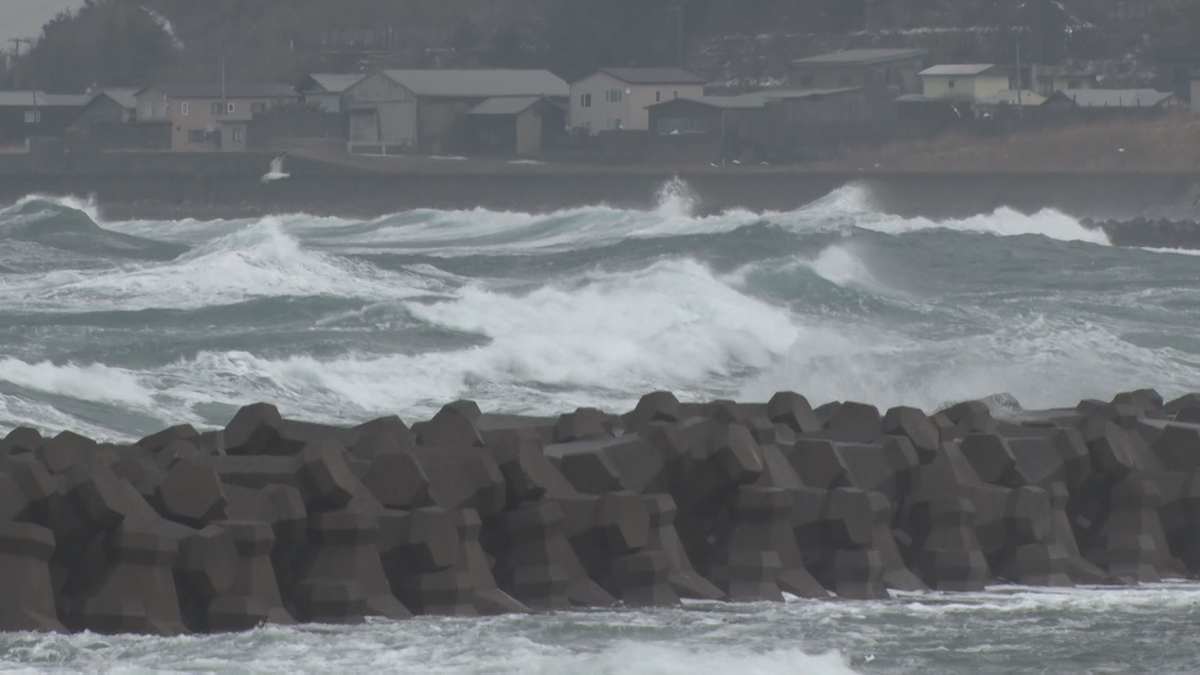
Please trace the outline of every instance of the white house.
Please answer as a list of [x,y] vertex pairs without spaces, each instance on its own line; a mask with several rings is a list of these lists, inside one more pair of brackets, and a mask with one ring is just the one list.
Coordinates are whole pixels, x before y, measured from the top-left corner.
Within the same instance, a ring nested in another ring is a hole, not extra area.
[[703,96],[705,79],[677,68],[604,68],[572,84],[569,111],[569,124],[574,129],[585,129],[593,133],[603,130],[649,130],[648,106],[665,101],[681,98],[697,98]]
[[1009,75],[992,64],[946,64],[931,67],[920,72],[924,97],[934,99],[958,99],[970,101],[980,101],[1010,88]]

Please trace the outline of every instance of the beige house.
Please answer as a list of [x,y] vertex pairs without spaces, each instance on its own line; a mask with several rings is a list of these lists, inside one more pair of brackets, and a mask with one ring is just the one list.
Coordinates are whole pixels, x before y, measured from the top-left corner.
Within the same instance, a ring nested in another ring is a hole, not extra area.
[[919,73],[922,83],[923,95],[928,99],[953,99],[965,101],[978,101],[986,99],[1010,88],[1009,76],[992,64],[945,64],[927,68]]
[[1047,97],[1058,91],[1090,90],[1097,88],[1097,77],[1095,73],[1075,68],[1055,66],[1040,66],[1034,65],[1033,71],[1038,93]]
[[570,128],[595,133],[604,130],[649,130],[649,116],[647,107],[665,101],[683,98],[695,99],[703,96],[705,79],[680,69],[669,68],[604,68],[572,84],[570,90],[569,122]]
[[244,151],[247,146],[246,140],[247,128],[252,117],[275,106],[297,101],[298,97],[294,88],[285,84],[249,84],[227,85],[223,88],[218,83],[158,84],[145,87],[136,93],[138,124],[170,124],[171,151]]

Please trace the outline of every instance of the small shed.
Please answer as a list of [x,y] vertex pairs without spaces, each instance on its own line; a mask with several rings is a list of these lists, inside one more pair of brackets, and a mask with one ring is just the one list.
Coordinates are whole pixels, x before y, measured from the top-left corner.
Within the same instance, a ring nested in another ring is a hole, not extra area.
[[24,143],[30,137],[48,136],[57,137],[62,136],[77,114],[91,99],[85,95],[48,94],[38,91],[2,91],[0,95],[0,144]]
[[1117,117],[1154,117],[1179,104],[1179,99],[1174,93],[1145,89],[1115,90],[1093,89],[1089,90],[1059,91],[1048,97],[1044,105],[1048,111],[1056,117],[1089,120],[1109,119]]
[[528,156],[539,155],[544,147],[553,145],[566,136],[566,109],[544,97],[523,97],[495,97],[487,99],[467,112],[467,137],[464,144],[472,153]]

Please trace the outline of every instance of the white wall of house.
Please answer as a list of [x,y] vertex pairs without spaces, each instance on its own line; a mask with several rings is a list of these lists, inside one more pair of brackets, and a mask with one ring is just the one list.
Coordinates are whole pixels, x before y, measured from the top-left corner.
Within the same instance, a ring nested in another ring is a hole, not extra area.
[[969,100],[978,100],[995,94],[1001,91],[1009,89],[1009,79],[1007,75],[1000,75],[989,73],[975,75],[922,75],[923,95],[929,98],[951,98]]
[[696,98],[703,95],[704,84],[628,84],[601,71],[572,84],[569,111],[569,126],[574,129],[588,129],[592,133],[619,128],[627,130],[647,130],[649,126],[649,114],[645,108],[659,102],[680,98]]

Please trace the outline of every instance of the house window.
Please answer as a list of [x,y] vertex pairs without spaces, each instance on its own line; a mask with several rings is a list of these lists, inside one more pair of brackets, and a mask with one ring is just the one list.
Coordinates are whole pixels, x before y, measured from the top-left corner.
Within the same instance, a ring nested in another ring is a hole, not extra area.
[[610,118],[606,120],[606,130],[618,130],[622,129],[622,122],[621,118]]
[[222,110],[222,103],[219,101],[213,101],[211,108],[211,113],[214,115],[220,115]]
[[266,103],[262,102],[255,102],[251,104],[251,113],[254,115],[265,113],[266,109]]
[[26,124],[36,124],[41,122],[41,110],[26,110],[24,113],[24,119]]
[[180,114],[183,116],[189,116],[189,102],[181,102],[180,107]]
[[580,97],[580,106],[583,108],[587,108],[591,107],[592,103],[592,96],[589,92],[588,94],[582,94]]
[[240,144],[245,142],[245,130],[241,128],[234,128],[232,131],[232,139],[234,143]]
[[1076,79],[1072,79],[1067,81],[1067,89],[1071,90],[1075,90],[1082,89],[1082,84],[1081,80]]
[[800,77],[800,86],[805,88],[812,87],[814,81],[812,75],[804,75]]
[[235,104],[232,102],[228,102],[226,112],[229,114],[233,114],[235,111]]
[[606,102],[615,103],[621,102],[623,99],[623,94],[622,90],[618,89],[611,89],[606,91]]
[[656,103],[661,101],[662,100],[661,91],[656,91],[655,94],[655,99]]
[[206,133],[204,130],[188,130],[188,143],[201,143],[205,141]]
[[663,118],[658,120],[657,130],[659,135],[703,134],[707,132],[707,120],[703,118]]

